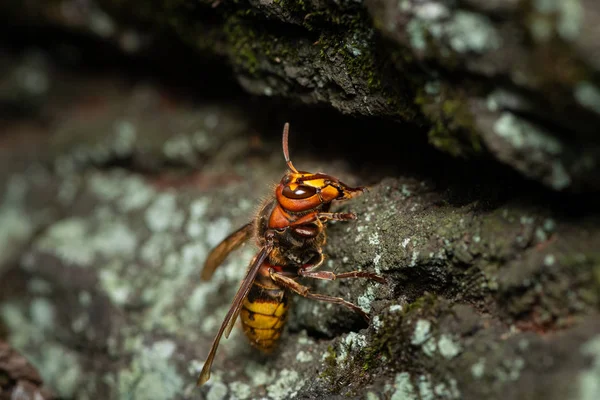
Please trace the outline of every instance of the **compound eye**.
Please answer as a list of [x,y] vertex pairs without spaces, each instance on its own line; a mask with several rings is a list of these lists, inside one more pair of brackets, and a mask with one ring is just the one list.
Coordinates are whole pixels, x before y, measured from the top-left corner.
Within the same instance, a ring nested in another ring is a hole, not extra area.
[[314,187],[306,185],[298,185],[294,191],[288,186],[284,187],[282,194],[286,197],[290,199],[305,199],[311,197],[317,193],[317,189]]

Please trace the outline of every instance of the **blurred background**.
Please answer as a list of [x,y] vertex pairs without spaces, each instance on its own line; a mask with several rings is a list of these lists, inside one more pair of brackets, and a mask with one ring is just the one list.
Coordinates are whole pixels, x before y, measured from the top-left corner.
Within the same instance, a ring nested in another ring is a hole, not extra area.
[[[0,399],[409,399],[598,399],[600,392],[600,6],[596,0],[338,0],[140,1],[98,0],[6,1],[0,2]],[[310,283],[313,290],[353,301],[371,315],[370,325],[345,309],[296,297],[278,350],[267,357],[252,349],[239,328],[220,344],[210,381],[200,389],[194,386],[214,336],[256,248],[250,244],[227,260],[210,282],[199,282],[200,269],[209,251],[229,233],[249,221],[285,171],[280,135],[285,122],[291,123],[290,154],[297,169],[329,173],[352,185],[368,185],[371,191],[337,208],[357,213],[358,220],[330,225],[324,268],[333,271],[370,270],[386,277],[385,285],[360,280]]]

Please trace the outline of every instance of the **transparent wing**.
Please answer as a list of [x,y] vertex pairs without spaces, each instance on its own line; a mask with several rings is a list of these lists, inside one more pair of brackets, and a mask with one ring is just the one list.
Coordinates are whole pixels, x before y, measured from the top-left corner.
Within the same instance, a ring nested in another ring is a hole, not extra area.
[[243,303],[252,285],[261,266],[271,252],[273,245],[269,243],[264,247],[260,251],[255,257],[250,265],[244,278],[234,298],[230,308],[213,342],[205,363],[197,381],[198,386],[203,385],[210,377],[210,370],[222,335],[227,329],[227,337],[231,330],[239,313]]

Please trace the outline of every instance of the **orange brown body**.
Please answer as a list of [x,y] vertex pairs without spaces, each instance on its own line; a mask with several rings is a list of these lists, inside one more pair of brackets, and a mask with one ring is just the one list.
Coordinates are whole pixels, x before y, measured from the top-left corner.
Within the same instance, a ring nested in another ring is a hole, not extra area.
[[244,331],[254,346],[264,351],[270,351],[275,347],[285,324],[290,301],[289,294],[295,293],[308,298],[343,305],[355,311],[368,320],[368,315],[357,306],[341,298],[312,293],[308,287],[296,281],[302,277],[328,280],[362,277],[384,282],[383,278],[370,272],[356,271],[339,274],[316,270],[323,262],[322,248],[326,241],[325,222],[332,220],[351,220],[357,217],[352,213],[329,213],[332,202],[350,199],[364,192],[364,187],[353,188],[326,174],[297,171],[289,159],[287,142],[289,125],[284,126],[283,143],[284,156],[289,169],[275,189],[275,197],[262,206],[255,219],[227,237],[209,254],[202,272],[202,279],[207,280],[230,253],[253,236],[260,250],[251,263],[229,310],[215,338],[202,371],[198,379],[198,386],[204,383],[210,378],[210,370],[221,336],[228,336],[239,314]]

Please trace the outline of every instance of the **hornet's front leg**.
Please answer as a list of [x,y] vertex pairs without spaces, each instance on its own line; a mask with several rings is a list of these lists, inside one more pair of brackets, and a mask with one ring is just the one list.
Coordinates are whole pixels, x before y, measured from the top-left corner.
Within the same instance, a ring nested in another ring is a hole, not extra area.
[[341,221],[356,220],[356,214],[352,213],[341,213],[319,212],[312,212],[301,217],[289,225],[291,227],[312,223],[318,221],[316,220],[323,222],[333,220],[337,221]]
[[276,272],[272,267],[269,271],[271,279],[282,286],[304,297],[311,299],[342,305],[358,313],[368,322],[370,321],[368,314],[364,312],[361,308],[356,305],[341,298],[321,294],[311,293],[309,288],[297,282],[293,279]]

